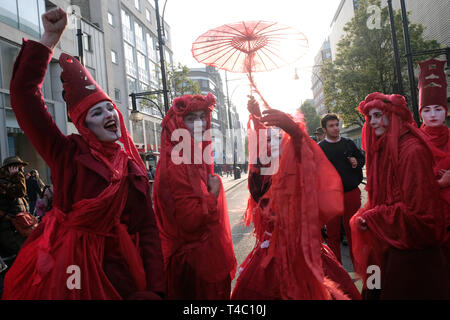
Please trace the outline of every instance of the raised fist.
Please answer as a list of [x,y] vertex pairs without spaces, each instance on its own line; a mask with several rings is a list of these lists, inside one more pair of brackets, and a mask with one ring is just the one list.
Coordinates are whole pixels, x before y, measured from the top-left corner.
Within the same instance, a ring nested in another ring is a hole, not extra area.
[[60,8],[56,8],[47,12],[42,15],[42,20],[44,29],[44,33],[40,42],[52,49],[55,47],[62,35],[68,23],[67,19],[67,15],[65,11]]

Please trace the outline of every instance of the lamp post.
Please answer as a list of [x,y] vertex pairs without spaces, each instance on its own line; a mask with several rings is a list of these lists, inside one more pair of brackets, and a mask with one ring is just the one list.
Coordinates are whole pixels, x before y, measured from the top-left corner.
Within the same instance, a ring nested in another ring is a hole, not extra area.
[[229,125],[231,137],[231,143],[233,147],[233,171],[235,181],[237,179],[236,168],[236,153],[234,139],[234,132],[232,123],[231,110],[230,98],[228,88],[228,82],[227,71],[225,71],[225,79],[226,85],[227,99],[228,111]]
[[403,28],[406,55],[408,64],[408,70],[410,86],[411,94],[411,101],[413,109],[414,119],[419,126],[420,122],[418,108],[418,104],[416,92],[414,69],[411,49],[409,32],[408,21],[404,0],[400,0],[402,16]]
[[162,31],[159,10],[158,0],[155,0],[156,21],[157,23],[158,45],[160,55],[161,73],[163,89],[163,95],[165,111],[167,113],[169,109],[168,92],[167,87],[167,83],[165,67],[164,52],[164,42],[162,36]]
[[396,32],[393,11],[392,4],[392,0],[388,0],[388,4],[390,20],[392,36],[393,45],[395,62],[396,69],[397,83],[396,93],[398,93],[404,96],[403,81],[400,63],[399,51]]
[[156,106],[160,113],[162,117],[163,118],[164,118],[164,114],[159,107],[157,103],[150,99],[145,96],[156,94],[159,94],[163,92],[162,90],[157,90],[153,91],[149,91],[137,93],[132,92],[129,96],[131,97],[132,101],[132,111],[130,117],[131,121],[138,121],[142,120],[142,116],[138,110],[137,109],[136,99],[142,99],[150,102]]

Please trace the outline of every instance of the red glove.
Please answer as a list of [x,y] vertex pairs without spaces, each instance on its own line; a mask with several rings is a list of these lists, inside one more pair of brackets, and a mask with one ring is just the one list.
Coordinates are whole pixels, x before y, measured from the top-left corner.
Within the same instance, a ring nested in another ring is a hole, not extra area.
[[260,120],[267,126],[275,126],[280,128],[290,135],[291,140],[294,145],[296,156],[298,161],[301,161],[301,148],[302,134],[301,130],[297,124],[290,115],[275,109],[263,110],[264,117]]
[[275,126],[281,128],[293,138],[301,137],[301,131],[300,129],[291,116],[281,111],[275,109],[263,110],[264,117],[260,120],[262,120],[266,126]]

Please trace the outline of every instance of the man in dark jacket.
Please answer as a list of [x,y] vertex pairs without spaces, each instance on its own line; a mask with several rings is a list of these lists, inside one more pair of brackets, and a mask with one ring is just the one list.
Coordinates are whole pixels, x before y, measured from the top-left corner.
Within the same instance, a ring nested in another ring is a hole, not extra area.
[[[0,169],[0,255],[10,268],[25,239],[15,228],[10,219],[19,213],[27,211],[27,202],[25,198],[26,194],[26,185],[23,167],[28,164],[16,156],[5,158]],[[0,274],[0,296],[3,288],[3,277],[7,269]]]
[[350,256],[352,256],[351,234],[349,224],[351,218],[361,206],[361,192],[358,185],[362,182],[362,169],[365,163],[365,156],[352,140],[340,136],[339,119],[337,115],[333,114],[326,114],[321,120],[321,125],[325,132],[326,136],[324,140],[319,143],[320,146],[329,160],[337,170],[341,178],[344,189],[344,204],[345,208],[343,217],[337,217],[327,224],[327,234],[328,238],[327,242],[328,246],[332,249],[338,259],[341,260],[340,239],[341,224],[343,224],[350,251]]

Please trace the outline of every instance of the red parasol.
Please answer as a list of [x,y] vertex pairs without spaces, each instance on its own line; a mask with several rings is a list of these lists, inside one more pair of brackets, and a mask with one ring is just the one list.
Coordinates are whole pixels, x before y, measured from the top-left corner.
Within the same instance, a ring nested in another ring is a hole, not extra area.
[[292,63],[299,59],[305,53],[308,46],[308,41],[303,33],[297,31],[291,27],[274,22],[260,21],[251,21],[247,22],[241,22],[225,25],[208,31],[199,37],[192,45],[192,53],[194,57],[198,62],[232,72],[247,73],[251,86],[261,98],[267,107],[269,107],[257,88],[252,75],[253,72],[262,72],[277,69]]

